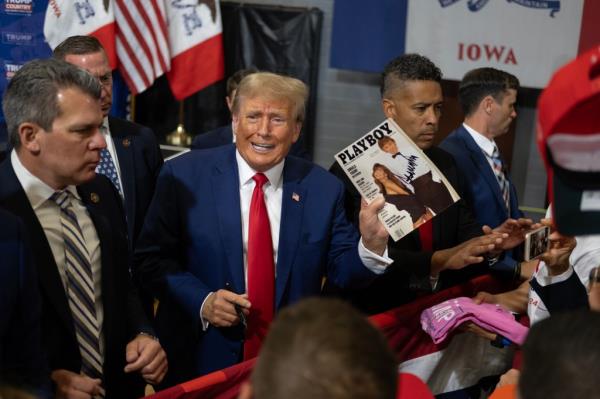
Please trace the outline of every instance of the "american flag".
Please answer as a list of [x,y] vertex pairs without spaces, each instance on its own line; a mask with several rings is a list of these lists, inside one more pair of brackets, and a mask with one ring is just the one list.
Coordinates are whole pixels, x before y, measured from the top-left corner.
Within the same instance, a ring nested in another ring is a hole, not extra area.
[[218,0],[53,0],[47,7],[44,25],[44,34],[52,49],[68,37],[74,35],[90,35],[98,38],[106,51],[111,68],[118,67],[131,92],[136,95],[152,85],[156,78],[166,73],[174,98],[181,100],[224,78],[224,63],[220,9]]
[[167,72],[170,68],[170,55],[165,5],[163,0],[115,0],[116,39],[116,50],[119,61],[119,69],[133,94],[140,93],[150,86],[156,78]]

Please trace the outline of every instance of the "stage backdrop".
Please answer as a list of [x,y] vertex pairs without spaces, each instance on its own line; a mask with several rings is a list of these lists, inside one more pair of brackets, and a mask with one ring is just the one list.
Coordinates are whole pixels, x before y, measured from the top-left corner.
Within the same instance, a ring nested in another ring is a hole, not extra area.
[[331,59],[331,66],[335,68],[380,72],[388,61],[399,54],[416,52],[427,56],[443,69],[445,79],[460,80],[466,71],[477,67],[490,66],[505,70],[517,75],[524,87],[543,88],[555,70],[581,52],[586,50],[591,43],[600,43],[600,31],[597,27],[598,0],[541,1],[524,0],[372,0],[367,8],[362,0],[335,1]]

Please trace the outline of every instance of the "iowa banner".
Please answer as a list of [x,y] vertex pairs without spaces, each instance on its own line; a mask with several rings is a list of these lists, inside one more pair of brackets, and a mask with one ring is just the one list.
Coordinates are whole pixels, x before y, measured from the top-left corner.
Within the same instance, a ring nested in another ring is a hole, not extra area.
[[387,61],[393,57],[405,53],[415,52],[428,56],[441,68],[446,79],[461,80],[466,71],[483,66],[492,66],[515,74],[526,87],[543,88],[552,74],[558,67],[585,50],[581,45],[600,41],[600,32],[597,28],[598,1],[594,0],[417,0],[374,0],[367,9],[361,0],[347,0],[342,2],[335,2],[331,57],[331,66],[337,68],[367,70],[373,72],[380,72]]

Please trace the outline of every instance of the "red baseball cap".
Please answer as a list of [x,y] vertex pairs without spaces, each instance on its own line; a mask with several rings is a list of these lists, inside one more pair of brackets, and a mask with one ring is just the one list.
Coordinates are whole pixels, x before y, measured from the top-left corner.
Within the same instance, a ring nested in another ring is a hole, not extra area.
[[408,373],[398,373],[398,389],[396,399],[434,399],[433,395],[426,384],[418,377],[412,374]]
[[537,142],[548,173],[548,190],[553,212],[553,218],[558,230],[566,235],[600,234],[600,45],[583,54],[558,70],[553,76],[550,82],[539,98],[538,107]]

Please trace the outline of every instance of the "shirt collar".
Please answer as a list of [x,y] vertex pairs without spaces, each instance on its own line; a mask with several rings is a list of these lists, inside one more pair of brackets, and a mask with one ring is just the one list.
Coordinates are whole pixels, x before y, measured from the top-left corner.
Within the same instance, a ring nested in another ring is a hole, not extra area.
[[[11,163],[15,173],[34,211],[38,208],[55,193],[54,189],[29,172],[20,160],[14,148],[11,153]],[[80,197],[74,185],[70,185],[65,188],[75,197],[80,201]]]
[[[236,159],[238,167],[240,188],[244,185],[250,183],[249,182],[257,172],[252,168],[250,166],[241,155],[236,148]],[[274,187],[278,187],[281,183],[282,175],[285,162],[285,157],[282,161],[263,173],[268,178],[269,184]]]
[[471,136],[476,143],[487,155],[491,157],[496,147],[496,143],[493,139],[489,139],[469,126],[465,123],[463,123],[463,126]]
[[108,116],[104,117],[101,129],[102,134],[106,136],[109,135],[110,135],[110,131],[109,126]]

